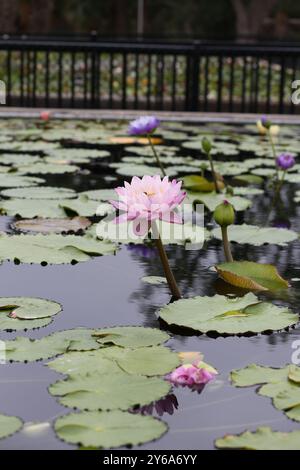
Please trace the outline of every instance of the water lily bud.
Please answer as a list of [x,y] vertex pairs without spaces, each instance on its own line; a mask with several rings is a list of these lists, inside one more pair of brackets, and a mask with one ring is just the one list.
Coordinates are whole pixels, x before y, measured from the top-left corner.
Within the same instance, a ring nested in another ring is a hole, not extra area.
[[205,153],[208,154],[210,153],[212,149],[212,145],[210,141],[210,140],[205,137],[202,140],[202,148]]
[[264,128],[269,129],[271,128],[272,124],[272,123],[266,116],[262,116],[261,119],[261,123]]
[[221,204],[217,206],[214,212],[214,219],[218,225],[219,224],[222,227],[226,227],[233,224],[235,219],[235,212],[233,206],[226,200],[224,200]]
[[293,155],[286,153],[282,153],[277,157],[276,162],[277,166],[281,169],[285,171],[286,171],[291,168],[295,165],[295,159],[293,156]]

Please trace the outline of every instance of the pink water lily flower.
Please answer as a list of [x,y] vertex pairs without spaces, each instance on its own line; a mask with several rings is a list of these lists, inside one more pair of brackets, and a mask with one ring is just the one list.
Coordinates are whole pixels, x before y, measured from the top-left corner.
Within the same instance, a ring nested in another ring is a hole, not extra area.
[[176,212],[177,207],[181,204],[187,194],[181,190],[182,183],[175,180],[169,181],[168,177],[161,178],[157,175],[155,176],[143,176],[141,179],[135,176],[132,178],[131,183],[125,182],[123,187],[118,187],[115,190],[118,195],[118,201],[110,201],[113,206],[122,213],[115,220],[116,223],[131,221],[136,221],[144,227],[141,234],[149,230],[151,223],[156,220],[163,220],[172,223],[182,223],[182,216]]
[[198,363],[200,364],[184,364],[177,368],[166,377],[169,381],[175,384],[180,385],[186,385],[190,386],[197,385],[204,385],[214,379],[218,372],[211,366],[203,362]]
[[40,119],[43,121],[49,121],[51,116],[51,113],[50,112],[45,110],[44,112],[43,110],[40,114]]

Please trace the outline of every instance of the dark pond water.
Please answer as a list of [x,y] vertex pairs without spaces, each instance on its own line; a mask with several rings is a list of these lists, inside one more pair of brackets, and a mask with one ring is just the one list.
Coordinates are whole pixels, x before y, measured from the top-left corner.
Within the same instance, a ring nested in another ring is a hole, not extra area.
[[[169,424],[169,432],[159,440],[141,447],[147,449],[214,449],[214,439],[228,433],[239,433],[247,429],[253,430],[266,424],[275,430],[286,431],[300,427],[274,408],[268,398],[260,397],[255,393],[255,388],[238,389],[231,385],[228,377],[231,370],[253,363],[280,367],[291,361],[292,344],[299,336],[299,328],[287,332],[249,337],[218,337],[173,335],[168,346],[178,351],[202,351],[207,361],[216,367],[220,373],[217,380],[205,387],[201,394],[184,388],[176,388],[164,404],[166,411],[161,418]],[[1,277],[0,296],[29,296],[53,299],[63,305],[63,310],[48,327],[28,333],[32,338],[40,338],[54,331],[79,327],[101,327],[119,325],[137,325],[160,327],[155,315],[156,309],[170,301],[167,287],[142,284],[141,279],[144,275],[163,275],[154,249],[142,247],[123,247],[116,256],[106,256],[75,265],[47,266],[5,263],[0,266]],[[34,422],[44,423],[36,431],[24,429],[12,437],[0,442],[0,449],[63,449],[72,448],[57,439],[51,427],[55,418],[70,411],[57,403],[47,391],[47,387],[61,376],[50,370],[41,363],[0,365],[0,394],[1,412],[20,417],[27,423]],[[209,268],[217,261],[224,260],[220,243],[216,241],[207,243],[200,252],[187,251],[182,247],[168,247],[168,253],[177,278],[185,296],[208,295],[225,292],[224,287]],[[296,241],[285,247],[270,245],[259,247],[247,245],[233,246],[233,254],[235,258],[275,263],[283,276],[289,279],[300,278],[300,243]],[[66,186],[81,190],[91,187],[107,187],[108,183],[103,180],[101,167],[93,165],[93,176],[52,177],[48,179],[49,184]],[[284,215],[273,213],[271,219],[287,223],[296,231],[300,231],[299,210],[292,201],[297,185],[287,185],[283,192]],[[270,201],[264,196],[255,196],[252,208],[239,217],[239,222],[244,220],[248,223],[264,224]],[[275,301],[279,304],[289,305],[296,313],[300,308],[300,283],[294,281],[286,299],[278,295]],[[9,219],[2,216],[1,229],[8,227]],[[1,339],[12,339],[14,334],[1,334]]]

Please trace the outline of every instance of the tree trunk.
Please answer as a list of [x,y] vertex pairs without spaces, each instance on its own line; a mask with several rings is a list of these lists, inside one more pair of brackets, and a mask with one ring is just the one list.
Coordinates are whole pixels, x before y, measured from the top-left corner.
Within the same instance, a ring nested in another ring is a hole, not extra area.
[[18,6],[19,0],[0,0],[0,33],[16,33],[17,25],[17,21],[19,9]]
[[243,38],[243,37],[255,39],[260,32],[264,21],[267,15],[269,15],[278,2],[278,0],[249,0],[248,2],[244,0],[231,0],[236,16],[236,30],[238,38]]

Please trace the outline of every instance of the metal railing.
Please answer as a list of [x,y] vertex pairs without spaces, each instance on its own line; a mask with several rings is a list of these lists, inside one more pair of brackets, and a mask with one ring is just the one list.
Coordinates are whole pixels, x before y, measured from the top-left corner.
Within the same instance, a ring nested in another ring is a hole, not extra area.
[[73,108],[128,109],[232,112],[299,113],[300,106],[296,106],[291,100],[292,91],[292,82],[300,78],[299,64],[300,46],[292,43],[282,44],[249,44],[206,42],[160,43],[156,42],[124,41],[115,42],[93,39],[86,40],[33,38],[0,38],[0,78],[6,85],[6,102],[7,106]]

